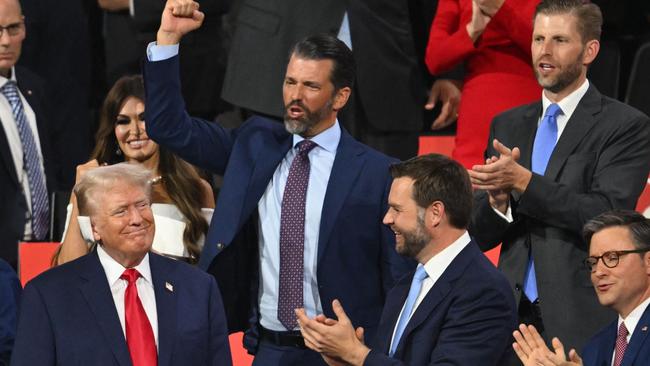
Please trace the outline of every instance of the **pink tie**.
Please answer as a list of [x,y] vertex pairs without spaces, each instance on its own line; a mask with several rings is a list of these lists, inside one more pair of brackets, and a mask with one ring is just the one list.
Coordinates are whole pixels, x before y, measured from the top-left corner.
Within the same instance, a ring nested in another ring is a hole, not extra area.
[[125,318],[126,338],[133,366],[157,366],[157,351],[153,331],[137,291],[136,282],[141,275],[137,270],[131,268],[125,270],[121,277],[128,282],[125,294]]
[[620,366],[622,362],[628,343],[627,342],[627,336],[629,333],[624,323],[622,322],[618,330],[618,333],[616,341],[615,349],[615,353],[614,366]]

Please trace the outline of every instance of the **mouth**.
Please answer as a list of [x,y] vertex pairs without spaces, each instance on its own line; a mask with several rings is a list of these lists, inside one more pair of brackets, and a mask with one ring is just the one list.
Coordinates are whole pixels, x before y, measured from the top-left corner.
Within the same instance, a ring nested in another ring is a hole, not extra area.
[[603,284],[598,284],[596,287],[597,291],[602,293],[605,292],[606,292],[614,285],[607,283]]
[[540,62],[539,64],[538,62],[537,68],[540,73],[544,75],[551,73],[552,71],[556,69],[556,68],[553,64],[544,62]]
[[135,149],[141,149],[145,144],[149,142],[149,139],[137,139],[135,140],[127,141],[127,144],[130,148]]
[[304,109],[296,105],[287,108],[287,112],[288,116],[292,119],[298,119],[302,117],[305,114]]

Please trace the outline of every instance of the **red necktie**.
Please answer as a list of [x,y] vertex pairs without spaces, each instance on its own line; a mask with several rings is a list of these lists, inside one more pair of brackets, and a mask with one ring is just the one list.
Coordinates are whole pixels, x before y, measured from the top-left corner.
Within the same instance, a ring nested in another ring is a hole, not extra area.
[[157,351],[153,331],[137,292],[136,281],[142,275],[136,270],[131,268],[125,270],[121,277],[128,282],[125,294],[125,318],[126,338],[133,366],[157,366]]
[[614,366],[620,366],[622,362],[628,344],[627,339],[628,331],[624,323],[622,322],[619,328],[616,341],[615,348],[615,355]]

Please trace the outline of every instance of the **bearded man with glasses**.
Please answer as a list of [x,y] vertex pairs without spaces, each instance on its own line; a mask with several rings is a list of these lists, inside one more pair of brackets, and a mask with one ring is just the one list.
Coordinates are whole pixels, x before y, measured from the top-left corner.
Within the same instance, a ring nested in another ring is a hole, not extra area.
[[591,278],[599,303],[618,312],[618,319],[605,328],[592,338],[583,350],[583,360],[573,348],[566,357],[562,343],[557,337],[552,340],[553,352],[548,348],[534,326],[520,325],[519,330],[514,332],[515,342],[513,346],[518,356],[525,366],[552,365],[572,366],[579,365],[608,365],[619,366],[646,365],[650,364],[650,337],[648,337],[650,322],[650,226],[650,220],[633,211],[618,210],[602,214],[589,221],[583,229],[585,242],[589,243],[589,257],[584,260],[585,266],[591,273]]

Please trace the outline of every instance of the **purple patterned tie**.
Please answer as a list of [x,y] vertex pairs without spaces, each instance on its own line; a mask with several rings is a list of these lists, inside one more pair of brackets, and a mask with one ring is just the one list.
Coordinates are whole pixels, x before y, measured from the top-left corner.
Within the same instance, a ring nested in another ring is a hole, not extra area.
[[296,329],[297,323],[294,309],[303,307],[304,246],[305,232],[305,210],[306,194],[309,180],[310,166],[308,154],[317,144],[309,140],[304,140],[297,144],[298,151],[291,165],[284,191],[281,208],[280,241],[280,269],[278,311],[278,320],[289,330]]
[[628,344],[627,341],[627,336],[629,333],[623,321],[619,327],[615,347],[615,351],[614,366],[620,366],[622,362]]
[[49,206],[48,195],[37,149],[36,141],[33,135],[32,130],[29,126],[15,81],[8,81],[0,90],[1,93],[5,96],[11,107],[13,116],[18,129],[23,151],[23,160],[27,175],[31,198],[32,220],[31,218],[33,237],[37,240],[45,239],[49,226]]

